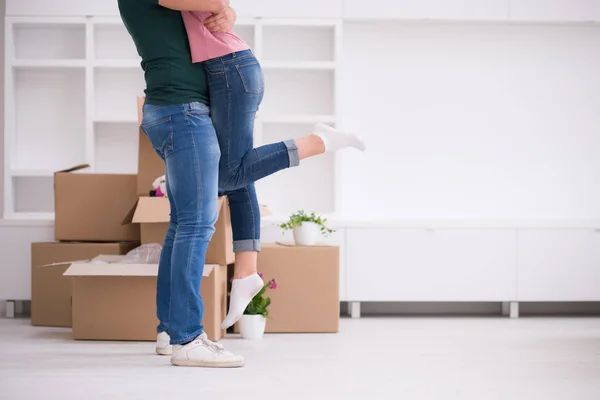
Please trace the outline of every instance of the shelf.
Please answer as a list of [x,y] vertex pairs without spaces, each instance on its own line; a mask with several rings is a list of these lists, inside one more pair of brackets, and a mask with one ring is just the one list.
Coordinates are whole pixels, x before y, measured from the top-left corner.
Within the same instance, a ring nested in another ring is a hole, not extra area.
[[15,212],[36,213],[50,213],[54,211],[54,180],[52,176],[44,177],[13,177],[13,194],[14,198]]
[[74,60],[62,59],[30,59],[28,60],[21,59],[15,60],[12,63],[13,68],[20,69],[52,68],[82,68],[86,66],[86,60],[72,59]]
[[333,71],[314,70],[310,71],[272,70],[266,69],[264,73],[265,79],[265,93],[261,111],[268,115],[274,115],[287,114],[291,115],[320,114],[334,114],[334,91],[335,75]]
[[327,123],[335,123],[336,119],[335,115],[326,114],[300,115],[265,115],[259,114],[257,117],[258,120],[265,123],[316,123],[320,122]]
[[94,172],[101,173],[136,174],[138,167],[138,148],[139,132],[136,119],[136,122],[116,123],[95,123],[95,159]]
[[141,58],[132,58],[130,59],[97,59],[93,61],[94,67],[99,68],[118,68],[125,69],[129,68],[136,69],[141,69]]
[[11,169],[9,174],[13,177],[52,177],[56,171],[48,170],[38,170],[18,169]]
[[34,23],[13,23],[14,47],[15,59],[85,59],[86,53],[85,24],[58,24],[44,23],[40,24]]
[[274,70],[280,69],[287,70],[334,70],[336,67],[336,63],[332,61],[307,61],[309,62],[295,61],[290,62],[288,61],[262,61],[261,65],[263,69]]
[[[45,226],[48,224],[53,225],[53,223],[55,216],[54,212],[21,212],[10,212],[5,214],[3,220],[0,220],[0,226]],[[44,222],[41,225],[40,222]]]
[[15,170],[33,170],[56,171],[68,166],[81,164],[85,159],[85,70],[45,69],[14,70],[15,126],[10,163]]
[[262,55],[264,59],[276,61],[335,61],[335,28],[331,26],[273,26],[265,25],[263,28],[263,46]]
[[138,124],[138,119],[137,115],[112,116],[102,115],[93,117],[93,122],[98,123],[112,123],[116,124],[125,123],[133,123]]

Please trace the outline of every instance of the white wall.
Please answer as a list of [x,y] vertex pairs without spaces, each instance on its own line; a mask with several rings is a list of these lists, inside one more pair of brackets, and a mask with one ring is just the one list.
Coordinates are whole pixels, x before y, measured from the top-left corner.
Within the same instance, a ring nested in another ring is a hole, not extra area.
[[368,152],[365,156],[349,153],[345,155],[342,186],[344,215],[365,218],[515,220],[545,219],[560,220],[600,220],[600,113],[600,79],[596,79],[600,68],[600,26],[465,24],[355,23],[344,24],[343,122],[345,126],[363,133],[368,142]]

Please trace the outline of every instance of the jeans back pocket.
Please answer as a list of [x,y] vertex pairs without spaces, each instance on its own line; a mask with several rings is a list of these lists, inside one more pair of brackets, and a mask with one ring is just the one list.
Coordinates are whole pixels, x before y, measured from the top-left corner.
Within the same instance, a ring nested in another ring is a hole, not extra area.
[[157,120],[148,122],[144,119],[141,126],[144,132],[150,141],[155,150],[161,158],[165,159],[173,150],[173,125],[171,115]]
[[264,77],[262,69],[258,61],[255,60],[250,62],[242,64],[235,64],[236,70],[237,70],[243,85],[245,92],[249,94],[260,95],[264,93]]

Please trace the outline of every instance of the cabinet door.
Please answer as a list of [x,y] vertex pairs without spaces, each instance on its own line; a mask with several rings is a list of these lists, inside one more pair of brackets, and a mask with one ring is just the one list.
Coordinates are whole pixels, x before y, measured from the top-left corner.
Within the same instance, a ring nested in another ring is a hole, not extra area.
[[[346,286],[346,248],[345,246],[346,234],[345,230],[332,226],[337,231],[330,236],[322,238],[321,242],[330,245],[340,247],[340,283],[339,287],[340,301],[348,301]],[[263,226],[261,229],[261,241],[264,243],[272,243],[276,242],[293,243],[293,237],[291,232],[289,231],[282,235],[282,230],[272,224],[266,223],[263,222]]]
[[429,19],[452,20],[507,20],[508,0],[407,0],[379,1],[375,6],[365,7],[364,1],[358,0],[344,0],[344,18],[387,19]]
[[6,15],[9,16],[119,16],[117,0],[51,0],[7,0],[6,5]]
[[510,0],[510,20],[515,21],[526,21],[575,22],[600,21],[600,1],[596,0]]
[[477,229],[461,230],[347,229],[347,298],[352,301],[507,301],[516,298],[516,233],[510,230],[481,230]]
[[518,301],[600,301],[600,232],[592,230],[528,230],[519,232],[518,239],[519,259]]

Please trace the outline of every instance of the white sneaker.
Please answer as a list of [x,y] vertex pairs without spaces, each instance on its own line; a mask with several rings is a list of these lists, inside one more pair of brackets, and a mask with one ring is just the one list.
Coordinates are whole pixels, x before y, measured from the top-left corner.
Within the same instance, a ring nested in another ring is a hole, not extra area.
[[219,344],[210,341],[204,332],[193,341],[185,345],[173,345],[173,354],[171,357],[171,364],[178,366],[192,366],[199,367],[222,368],[242,367],[244,364],[244,360],[242,356],[237,356],[227,351]]
[[156,353],[160,355],[172,355],[172,351],[173,347],[170,343],[170,337],[166,332],[162,332],[158,334],[156,344]]

